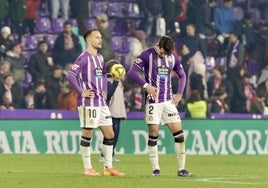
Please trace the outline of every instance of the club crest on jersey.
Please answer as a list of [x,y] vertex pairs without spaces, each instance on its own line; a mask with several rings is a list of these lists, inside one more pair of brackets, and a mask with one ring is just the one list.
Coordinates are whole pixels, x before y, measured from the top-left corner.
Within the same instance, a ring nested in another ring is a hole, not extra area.
[[75,69],[79,68],[79,65],[75,64],[73,64],[71,68],[73,70],[77,70]]
[[103,71],[101,67],[97,67],[94,71],[95,75],[97,78],[101,78],[103,75]]
[[162,78],[164,78],[168,76],[170,72],[170,70],[168,69],[169,68],[163,65],[157,68],[157,75]]
[[139,58],[138,57],[135,61],[135,63],[139,64],[140,63],[143,61]]

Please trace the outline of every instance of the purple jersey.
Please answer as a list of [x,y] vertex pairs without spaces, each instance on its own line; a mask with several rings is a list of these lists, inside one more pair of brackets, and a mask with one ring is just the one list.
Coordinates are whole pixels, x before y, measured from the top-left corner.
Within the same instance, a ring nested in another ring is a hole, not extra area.
[[[85,51],[79,56],[72,66],[71,70],[69,71],[67,76],[69,81],[78,94],[78,105],[81,106],[97,106],[95,107],[107,105],[103,95],[105,91],[106,94],[107,92],[107,77],[104,60],[103,61],[103,56],[100,54],[95,55],[91,55],[89,52]],[[82,91],[87,89],[92,89],[94,93],[95,94],[94,99],[86,98],[81,97]]]
[[[149,48],[141,53],[133,64],[128,73],[138,84],[142,86],[147,83],[157,88],[158,98],[154,101],[151,100],[150,103],[157,103],[166,101],[171,100],[172,96],[171,75],[171,70],[175,71],[178,75],[180,79],[179,80],[179,84],[178,93],[182,94],[185,87],[186,78],[184,70],[177,55],[173,53],[161,58],[157,53],[154,48]],[[137,72],[138,72],[138,69],[143,71],[145,76],[145,80],[142,79]]]

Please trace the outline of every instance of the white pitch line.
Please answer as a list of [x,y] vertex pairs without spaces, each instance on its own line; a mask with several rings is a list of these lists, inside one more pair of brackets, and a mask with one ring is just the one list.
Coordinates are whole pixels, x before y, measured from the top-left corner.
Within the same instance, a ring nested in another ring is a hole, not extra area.
[[[268,184],[268,182],[247,182],[239,181],[241,182],[236,181],[232,181],[232,179],[235,180],[242,180],[247,179],[250,177],[248,176],[244,176],[246,177],[240,176],[237,176],[233,177],[225,177],[209,178],[203,178],[195,179],[195,181],[205,182],[212,183],[221,183],[232,184],[249,185],[259,185]],[[255,176],[254,176],[255,178],[257,177]]]

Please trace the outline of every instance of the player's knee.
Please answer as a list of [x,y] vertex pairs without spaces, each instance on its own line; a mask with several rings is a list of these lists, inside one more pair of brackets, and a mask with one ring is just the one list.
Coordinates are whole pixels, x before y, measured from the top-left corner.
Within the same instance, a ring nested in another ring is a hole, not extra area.
[[91,138],[89,137],[82,136],[81,138],[80,145],[86,147],[90,147]]
[[110,145],[108,146],[113,145],[114,141],[114,138],[110,139],[108,139],[104,138],[103,143],[105,145]]
[[150,136],[149,134],[148,145],[149,146],[156,146],[157,144],[158,136]]
[[176,143],[184,142],[184,134],[183,130],[180,130],[178,131],[174,133],[173,132],[174,140]]

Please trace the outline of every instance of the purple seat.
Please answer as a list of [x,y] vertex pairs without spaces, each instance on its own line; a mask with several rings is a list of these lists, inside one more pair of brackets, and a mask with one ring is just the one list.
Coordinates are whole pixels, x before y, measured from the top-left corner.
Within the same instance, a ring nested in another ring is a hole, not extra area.
[[23,50],[27,50],[27,51],[31,50],[35,50],[38,46],[38,41],[40,41],[42,37],[42,35],[41,35],[35,34],[37,35],[29,35],[25,36],[22,38],[22,42]]
[[124,19],[117,19],[115,20],[110,20],[109,25],[110,25],[109,27],[112,34],[113,35],[124,35],[128,32],[128,28],[131,26],[128,26],[132,24],[128,23],[128,21]]
[[125,36],[123,40],[122,47],[122,48],[121,52],[124,53],[128,53],[130,50],[130,45],[133,39],[133,37],[129,36]]
[[60,18],[56,19],[53,19],[52,22],[52,28],[50,32],[50,33],[57,34],[61,33],[63,30],[63,25],[65,21],[64,19]]
[[223,67],[226,72],[227,68],[227,58],[225,57],[218,57],[217,59],[216,57],[215,64],[216,65],[218,65]]
[[92,1],[91,8],[91,12],[93,17],[95,17],[100,14],[103,13],[107,12],[106,11],[105,7],[106,8],[105,2],[98,2]]
[[37,10],[39,16],[42,17],[49,17],[50,13],[49,12],[49,8],[48,1],[45,1],[41,2],[41,3]]
[[90,29],[91,28],[96,28],[96,19],[92,19],[94,18],[90,19],[86,19],[85,21],[86,27]]
[[31,86],[33,86],[33,83],[32,76],[25,68],[24,72],[24,76],[23,87],[25,89],[27,89]]
[[51,30],[51,24],[50,19],[45,17],[40,17],[42,18],[38,18],[36,22],[36,33],[45,33]]
[[126,17],[137,18],[141,17],[138,5],[136,4],[138,3],[125,3],[124,6],[124,13]]
[[109,3],[107,9],[107,13],[108,17],[121,17],[125,16],[123,14],[123,9],[122,11],[123,5],[121,2],[112,2],[114,3]]
[[115,52],[121,52],[123,47],[123,41],[121,36],[113,36],[111,41],[111,45]]
[[252,75],[258,75],[256,74],[260,73],[260,67],[259,63],[255,60],[253,59],[249,59],[248,63],[247,61],[247,66],[248,72]]
[[44,40],[47,42],[48,46],[48,50],[52,50],[54,46],[54,44],[56,40],[56,38],[59,36],[57,35],[49,34],[44,36]]

